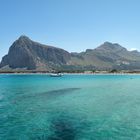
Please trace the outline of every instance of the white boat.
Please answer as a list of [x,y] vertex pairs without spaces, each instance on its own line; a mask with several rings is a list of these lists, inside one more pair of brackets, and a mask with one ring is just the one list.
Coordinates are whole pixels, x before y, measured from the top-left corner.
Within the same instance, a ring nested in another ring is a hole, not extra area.
[[63,75],[60,73],[51,73],[50,76],[53,77],[61,77]]

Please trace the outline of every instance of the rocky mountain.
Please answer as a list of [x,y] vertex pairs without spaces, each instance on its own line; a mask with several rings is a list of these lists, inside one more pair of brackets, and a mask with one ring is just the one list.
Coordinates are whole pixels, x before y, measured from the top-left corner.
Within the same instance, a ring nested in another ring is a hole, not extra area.
[[14,69],[18,69],[39,70],[43,70],[64,69],[82,69],[89,70],[94,69],[101,70],[122,69],[129,70],[140,69],[140,52],[136,51],[129,51],[120,45],[116,43],[105,42],[105,43],[94,49],[88,49],[84,52],[78,53],[69,53],[69,52],[62,49],[51,46],[41,44],[32,40],[25,36],[22,36],[12,44],[7,55],[4,56],[0,64],[0,68],[3,69],[8,69],[6,68]]
[[67,64],[67,61],[71,58],[70,53],[62,49],[46,45],[43,45],[39,43],[35,42],[31,40],[27,37],[25,36],[21,36],[20,38],[13,43],[9,50],[8,55],[5,55],[2,59],[0,66],[1,68],[7,66],[8,66],[13,69],[18,68],[23,68],[31,70],[32,69],[38,69],[40,70],[51,69],[54,67],[63,65]]
[[72,64],[73,62],[75,66],[76,65],[90,66],[96,69],[102,70],[115,69],[126,69],[130,70],[135,69],[140,69],[140,52],[136,51],[129,51],[125,48],[116,43],[104,42],[106,43],[104,43],[98,47],[94,49],[87,49],[86,51],[75,55],[74,53],[73,55],[72,60]]

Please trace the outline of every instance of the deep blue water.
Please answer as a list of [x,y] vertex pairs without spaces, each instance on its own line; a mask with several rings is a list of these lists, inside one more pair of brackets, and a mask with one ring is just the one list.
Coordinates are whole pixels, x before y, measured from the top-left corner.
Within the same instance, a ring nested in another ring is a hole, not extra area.
[[139,140],[140,138],[140,75],[65,75],[61,77],[50,77],[47,75],[8,75],[0,75],[0,140]]

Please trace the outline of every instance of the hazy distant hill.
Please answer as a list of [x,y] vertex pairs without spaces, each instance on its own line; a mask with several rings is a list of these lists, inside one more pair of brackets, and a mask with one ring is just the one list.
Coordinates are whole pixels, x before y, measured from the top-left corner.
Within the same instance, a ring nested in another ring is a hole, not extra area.
[[78,53],[69,53],[69,52],[62,49],[51,46],[45,45],[35,42],[31,40],[27,37],[25,36],[21,36],[20,38],[13,43],[9,50],[8,54],[3,57],[1,62],[0,64],[0,68],[7,69],[7,68],[14,69],[28,69],[33,70],[33,69],[38,70],[42,70],[63,69],[84,69],[91,70],[96,69],[100,70],[119,69],[126,69],[131,70],[136,69],[140,69],[140,52],[136,51],[129,51],[123,47],[118,44],[114,44],[109,42],[106,42],[100,46],[95,49],[88,49],[84,52]]
[[105,43],[94,49],[88,49],[84,52],[77,54],[73,54],[71,60],[72,58],[72,63],[76,65],[91,66],[95,67],[97,69],[132,69],[139,69],[140,67],[140,53],[137,51],[126,51],[128,50],[118,44],[115,43],[115,44],[109,42],[105,42]]

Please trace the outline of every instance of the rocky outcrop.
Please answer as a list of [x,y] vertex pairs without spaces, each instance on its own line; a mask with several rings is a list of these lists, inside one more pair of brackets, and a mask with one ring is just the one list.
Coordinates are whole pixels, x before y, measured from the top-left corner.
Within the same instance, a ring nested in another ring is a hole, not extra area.
[[50,46],[40,44],[31,40],[27,37],[25,36],[21,36],[20,38],[13,43],[9,50],[8,55],[5,55],[2,59],[0,66],[1,67],[3,67],[7,65],[11,68],[19,68],[36,69],[46,69],[57,66],[65,65],[70,58],[70,54],[66,51],[65,50]]

